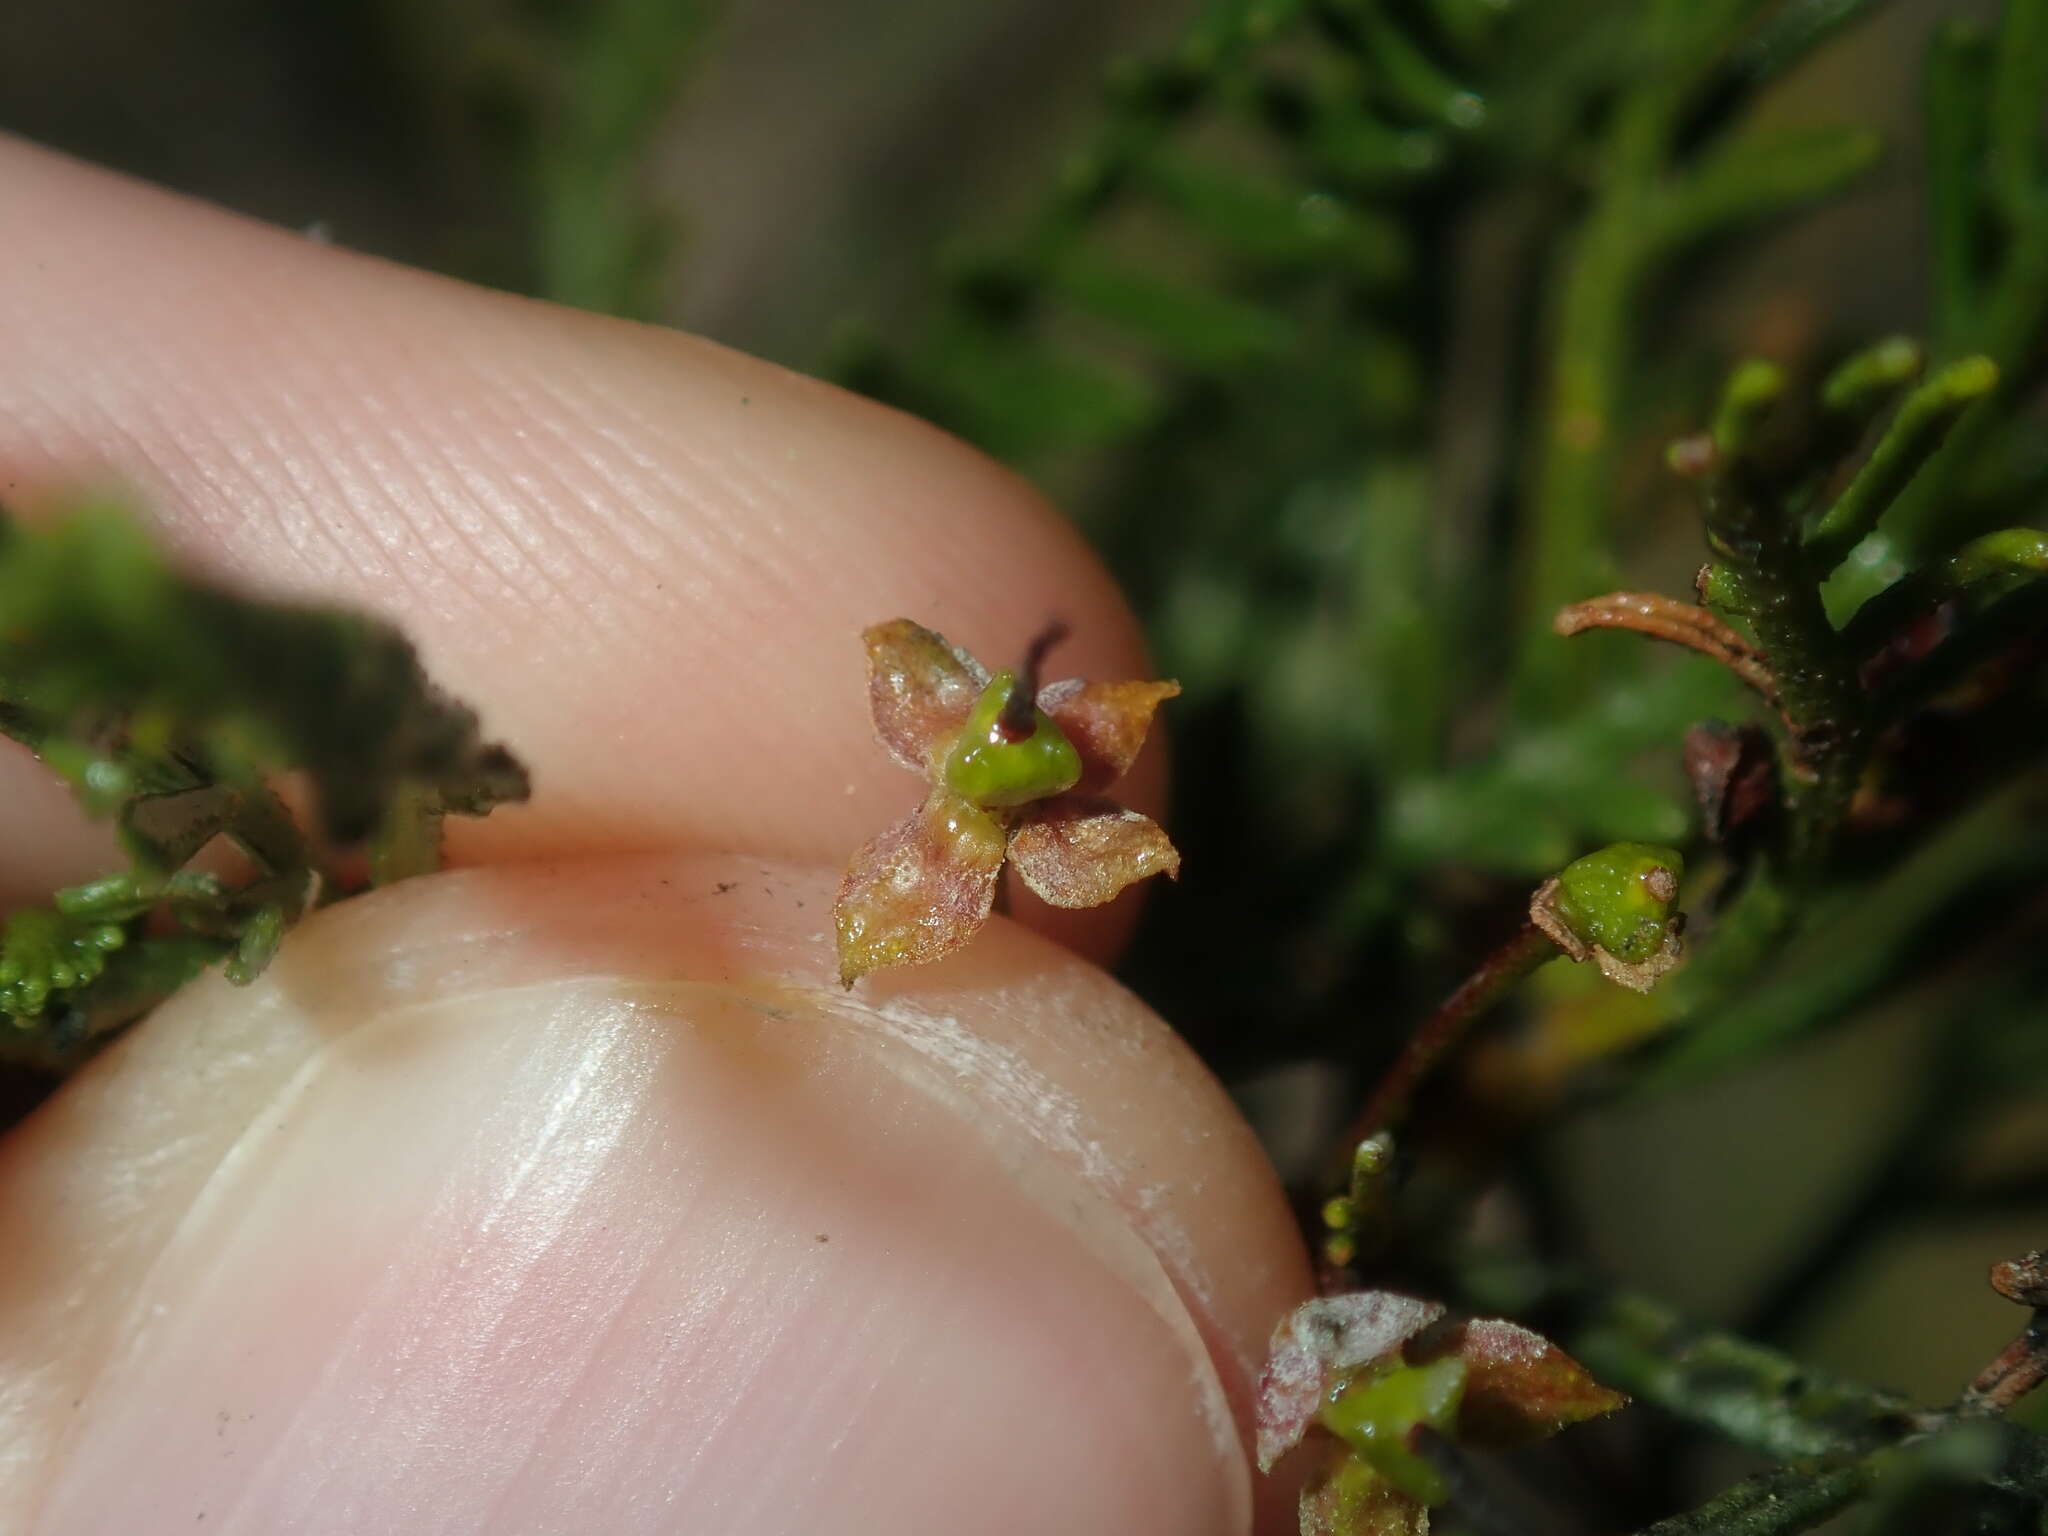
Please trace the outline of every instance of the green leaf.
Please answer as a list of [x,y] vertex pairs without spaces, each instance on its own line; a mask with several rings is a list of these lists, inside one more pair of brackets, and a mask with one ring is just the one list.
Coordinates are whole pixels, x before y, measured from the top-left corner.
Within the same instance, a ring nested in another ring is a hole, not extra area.
[[1668,196],[1656,215],[1659,237],[1675,247],[1728,232],[1738,226],[1795,210],[1839,192],[1864,175],[1877,161],[1883,144],[1875,133],[1862,127],[1824,126],[1754,136],[1728,144],[1691,172]]
[[1999,367],[1989,357],[1967,357],[1940,370],[1911,394],[1855,478],[1805,535],[1805,543],[1816,564],[1824,568],[1838,562],[1867,533],[1940,447],[1963,414],[1992,392],[1999,379]]
[[2012,528],[1983,535],[1963,545],[1939,567],[1934,577],[1937,586],[1948,593],[1968,593],[1974,596],[1997,596],[2017,584],[2048,575],[2048,534],[2033,528]]
[[1369,66],[1376,90],[1388,107],[1416,118],[1462,132],[1478,130],[1487,120],[1487,103],[1482,96],[1448,74],[1372,0],[1333,0],[1332,11],[1343,18]]
[[1976,23],[1950,20],[1937,29],[1929,44],[1926,69],[1925,102],[1931,240],[1934,335],[1944,351],[1953,352],[1975,333],[1985,279],[1981,201],[1985,131],[1983,107],[1992,57],[1990,37]]
[[1095,448],[1141,430],[1158,415],[1157,391],[1133,370],[1104,361],[1064,356],[1032,338],[963,319],[937,329],[915,362],[919,377],[933,382],[906,402],[928,417],[955,425],[987,450],[1013,462]]
[[1049,276],[1054,287],[1073,305],[1157,348],[1174,359],[1204,369],[1229,368],[1259,357],[1283,354],[1296,342],[1292,324],[1278,313],[1198,287],[1184,286],[1141,269],[1115,265],[1097,257],[1077,255],[1059,264]]
[[72,735],[110,717],[126,723],[122,747],[146,759],[185,758],[199,783],[224,780],[253,784],[265,772],[299,769],[315,784],[328,837],[349,844],[369,835],[401,780],[421,780],[473,815],[527,795],[525,773],[503,748],[481,741],[473,713],[432,690],[405,639],[370,618],[334,610],[256,601],[178,575],[160,560],[129,516],[102,503],[29,530],[0,517],[0,608],[10,620],[0,651],[0,697],[37,720],[45,737]]
[[1375,286],[1391,284],[1406,276],[1410,262],[1409,244],[1398,224],[1383,214],[1322,192],[1304,192],[1298,185],[1220,170],[1190,156],[1155,156],[1145,169],[1146,182],[1181,216],[1231,250],[1264,263],[1314,269],[1340,268]]
[[2043,176],[2043,103],[2048,100],[2048,0],[2004,0],[2002,23],[1993,52],[1987,147],[1992,190],[2006,217],[2016,223],[2038,216],[2048,196],[2048,183]]
[[1821,389],[1823,409],[1859,429],[1895,398],[1896,393],[1918,378],[1925,362],[1923,349],[1909,337],[1894,336],[1854,352],[1827,375]]

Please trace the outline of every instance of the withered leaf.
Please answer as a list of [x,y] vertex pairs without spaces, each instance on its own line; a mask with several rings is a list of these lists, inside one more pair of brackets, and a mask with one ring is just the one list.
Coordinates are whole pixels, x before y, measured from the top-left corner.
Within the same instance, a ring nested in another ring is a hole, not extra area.
[[1171,681],[1091,682],[1071,678],[1042,688],[1037,702],[1065,731],[1081,756],[1084,772],[1076,791],[1085,794],[1101,790],[1127,772],[1141,751],[1160,703],[1181,693],[1178,683]]
[[1626,1396],[1600,1385],[1581,1364],[1538,1333],[1503,1319],[1474,1319],[1445,1328],[1413,1353],[1429,1359],[1453,1355],[1466,1363],[1467,1373],[1458,1426],[1459,1441],[1483,1449],[1510,1449],[1544,1440],[1570,1425],[1617,1410],[1627,1403]]
[[1693,725],[1684,738],[1684,764],[1702,815],[1702,829],[1711,841],[1726,842],[1755,825],[1777,805],[1777,789],[1774,757],[1769,737],[1760,726],[1733,727],[1717,720]]
[[1258,1458],[1261,1470],[1268,1470],[1300,1440],[1317,1418],[1325,1395],[1335,1378],[1389,1354],[1444,1316],[1442,1304],[1385,1291],[1363,1291],[1312,1300],[1294,1309],[1275,1331],[1261,1379],[1257,1404]]
[[1011,854],[1020,875],[1033,892],[1055,907],[1087,908],[1107,902],[1130,884],[1160,873],[1177,878],[1180,856],[1161,828],[1149,818],[1108,801],[1067,795],[1033,807],[1012,835]]
[[868,656],[870,708],[876,735],[901,766],[920,773],[929,772],[949,749],[989,675],[971,655],[915,622],[901,618],[868,628],[862,633]]
[[929,963],[965,945],[988,918],[1006,849],[1006,829],[991,816],[943,788],[934,791],[918,811],[864,846],[854,858],[841,881],[833,915],[838,932],[841,981],[849,987],[860,975],[884,966]]

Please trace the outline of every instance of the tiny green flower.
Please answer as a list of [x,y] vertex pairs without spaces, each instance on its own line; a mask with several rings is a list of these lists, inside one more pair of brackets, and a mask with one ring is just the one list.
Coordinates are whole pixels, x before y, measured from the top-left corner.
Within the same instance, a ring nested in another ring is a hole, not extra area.
[[1004,863],[1012,863],[1029,889],[1054,906],[1098,906],[1138,879],[1178,871],[1179,855],[1155,822],[1099,796],[1137,758],[1158,705],[1180,691],[1174,682],[1097,683],[1072,680],[1037,687],[1038,666],[1066,631],[1055,625],[1035,640],[1022,667],[990,676],[972,657],[911,620],[901,619],[866,630],[870,701],[877,736],[901,765],[924,774],[930,786],[922,808],[860,849],[843,877],[834,909],[841,978],[846,985],[875,968],[934,961],[964,945],[988,918]]
[[1428,1506],[1444,1501],[1449,1491],[1425,1444],[1430,1434],[1470,1450],[1500,1450],[1536,1443],[1578,1422],[1612,1412],[1627,1400],[1596,1382],[1579,1363],[1540,1335],[1504,1319],[1452,1319],[1438,1302],[1377,1290],[1340,1293],[1305,1302],[1287,1316],[1275,1333],[1259,1386],[1255,1412],[1258,1465],[1267,1472],[1315,1430],[1332,1451],[1302,1491],[1302,1530],[1325,1536],[1424,1536],[1429,1529]]

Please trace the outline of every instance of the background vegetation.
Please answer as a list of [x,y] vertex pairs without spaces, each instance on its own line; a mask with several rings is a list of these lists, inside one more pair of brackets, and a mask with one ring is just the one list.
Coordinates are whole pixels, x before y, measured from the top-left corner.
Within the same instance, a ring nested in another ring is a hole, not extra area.
[[[1649,1405],[1505,1474],[1504,1508],[1570,1507],[1595,1531],[1649,1525],[1768,1459],[1800,1462],[1776,1490],[1835,1499],[1721,1506],[1685,1529],[1797,1530],[1856,1497],[1885,1529],[2033,1529],[2048,1489],[2030,1439],[1975,1442],[1874,1479],[1900,1410],[1847,1388],[1815,1408],[1811,1373],[1692,1333],[1681,1314],[1929,1404],[1950,1402],[2023,1318],[1981,1285],[1984,1265],[2030,1247],[2048,1200],[2047,740],[2039,538],[2048,507],[2048,4],[1883,6],[1869,0],[1251,0],[962,6],[938,0],[471,0],[18,7],[0,21],[0,124],[360,247],[598,309],[689,325],[924,413],[1023,469],[1066,505],[1120,574],[1176,678],[1177,838],[1197,878],[1158,894],[1128,976],[1233,1085],[1312,1214],[1348,1115],[1416,1022],[1517,924],[1534,885],[1592,846],[1627,838],[1685,849],[1693,963],[1645,997],[1553,964],[1417,1105],[1385,1265],[1440,1295],[1536,1320]],[[1628,635],[1557,636],[1558,610],[1619,587],[1691,596],[1712,537],[1725,610],[1771,657],[1778,709],[1726,668]]]

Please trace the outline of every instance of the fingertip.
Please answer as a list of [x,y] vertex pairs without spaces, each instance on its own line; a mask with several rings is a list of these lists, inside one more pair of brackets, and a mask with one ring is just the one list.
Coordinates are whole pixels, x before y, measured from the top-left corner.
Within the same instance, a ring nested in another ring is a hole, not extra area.
[[[863,703],[861,628],[902,614],[1000,663],[1053,613],[1074,626],[1060,665],[1087,676],[1140,676],[1146,665],[1137,627],[1112,582],[1072,529],[1019,478],[925,423],[711,343],[488,292],[305,241],[10,141],[0,147],[0,484],[14,500],[53,500],[74,485],[117,479],[138,491],[179,557],[220,579],[384,613],[415,638],[435,679],[479,707],[488,728],[530,761],[538,790],[532,805],[456,831],[456,856],[479,861],[664,847],[837,862],[917,799],[918,789],[873,745]],[[1138,808],[1156,812],[1156,765],[1129,786]],[[1066,930],[1098,953],[1120,918]]]
[[0,1227],[31,1256],[0,1290],[10,1444],[0,1506],[36,1536],[146,1527],[168,1509],[215,1530],[670,1531],[957,1529],[993,1509],[1007,1530],[1244,1532],[1253,1498],[1240,1420],[1267,1327],[1306,1287],[1303,1257],[1269,1169],[1213,1081],[1157,1021],[1093,969],[1007,926],[945,966],[840,993],[817,917],[830,877],[751,861],[641,861],[469,873],[420,882],[324,914],[254,990],[192,993],[68,1090],[0,1159]]

